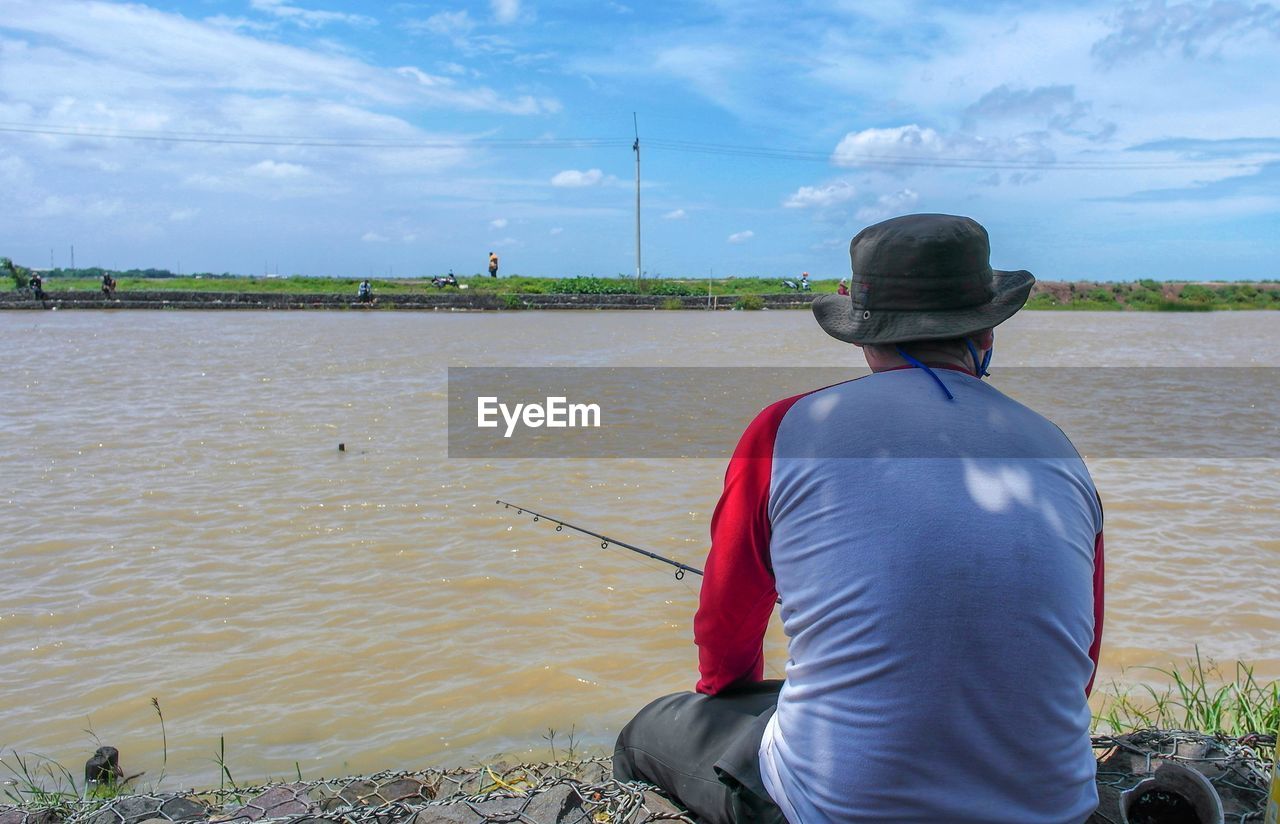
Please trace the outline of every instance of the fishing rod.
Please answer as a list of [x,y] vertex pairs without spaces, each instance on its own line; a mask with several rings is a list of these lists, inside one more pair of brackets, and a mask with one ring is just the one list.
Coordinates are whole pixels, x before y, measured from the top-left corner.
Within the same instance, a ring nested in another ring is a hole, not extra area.
[[674,560],[591,530],[583,528],[559,519],[547,516],[529,509],[512,504],[499,499],[494,502],[508,509],[515,508],[518,515],[527,513],[533,516],[533,521],[546,520],[556,525],[556,531],[560,532],[566,527],[574,531],[599,539],[602,549],[607,549],[612,544],[632,551],[647,557],[676,567],[675,578],[682,581],[687,571],[700,576],[704,574],[703,570]]

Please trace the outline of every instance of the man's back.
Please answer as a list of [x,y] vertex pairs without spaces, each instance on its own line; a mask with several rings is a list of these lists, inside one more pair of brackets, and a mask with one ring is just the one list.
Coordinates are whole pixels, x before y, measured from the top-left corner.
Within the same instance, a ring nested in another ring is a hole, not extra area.
[[920,369],[880,373],[803,396],[776,423],[769,486],[770,557],[791,658],[776,713],[761,746],[764,783],[792,821],[1070,822],[1085,819],[1097,804],[1085,690],[1093,671],[1095,541],[1103,521],[1093,484],[1072,445],[1053,424],[968,374],[937,369],[954,402]]

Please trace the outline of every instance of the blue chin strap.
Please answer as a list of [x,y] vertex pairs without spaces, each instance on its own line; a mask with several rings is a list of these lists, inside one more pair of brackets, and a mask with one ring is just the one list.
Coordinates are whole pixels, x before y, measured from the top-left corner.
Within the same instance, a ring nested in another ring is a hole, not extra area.
[[987,350],[980,363],[977,350],[972,341],[966,338],[965,342],[971,355],[975,369],[975,376],[980,379],[985,376],[989,376],[987,369],[991,359],[994,346]]
[[[897,353],[912,366],[922,370],[929,375],[942,390],[949,400],[955,401],[954,396],[941,379],[931,368],[906,352],[899,346],[895,346]],[[989,348],[980,360],[975,345],[967,338],[965,342],[971,355],[975,370],[975,375],[980,381],[983,376],[989,376],[987,369],[990,363],[994,347]]]
[[929,367],[903,350],[900,346],[895,346],[897,353],[905,360],[914,367],[923,370],[933,379],[946,395],[948,399],[954,401],[954,396],[946,386],[939,376]]

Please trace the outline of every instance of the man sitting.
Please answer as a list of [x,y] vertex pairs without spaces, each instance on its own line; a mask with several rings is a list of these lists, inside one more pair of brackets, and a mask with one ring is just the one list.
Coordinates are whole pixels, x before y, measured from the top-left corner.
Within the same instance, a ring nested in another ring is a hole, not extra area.
[[[613,758],[616,778],[656,783],[705,822],[909,822],[1063,824],[1083,822],[1098,805],[1087,703],[1102,634],[1102,508],[1087,469],[1069,440],[1054,424],[983,382],[993,347],[993,328],[1021,309],[1035,279],[1028,272],[992,270],[987,232],[970,218],[912,214],[866,228],[851,242],[852,284],[849,295],[820,295],[812,305],[817,321],[832,337],[859,346],[873,374],[773,403],[750,424],[731,459],[711,525],[712,542],[693,628],[701,676],[694,691],[667,696],[648,705],[621,731]],[[764,634],[778,596],[789,654],[784,681],[764,681]]]

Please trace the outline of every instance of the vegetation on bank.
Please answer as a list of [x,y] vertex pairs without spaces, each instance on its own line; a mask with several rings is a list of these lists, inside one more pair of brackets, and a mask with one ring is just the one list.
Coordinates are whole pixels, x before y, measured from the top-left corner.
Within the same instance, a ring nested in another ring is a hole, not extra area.
[[[1026,308],[1035,309],[1194,311],[1245,309],[1280,309],[1280,281],[1187,283],[1146,280],[1118,283],[1038,281]],[[581,276],[564,278],[512,276],[493,278],[479,274],[459,277],[457,282],[472,292],[513,296],[533,294],[568,294],[591,295],[641,294],[662,297],[715,296],[757,296],[794,293],[783,281],[798,282],[796,277],[763,278],[755,277],[708,279],[647,278]],[[317,294],[355,294],[362,277],[250,276],[206,273],[178,276],[166,270],[111,270],[84,268],[73,270],[56,269],[43,273],[46,290],[99,290],[103,274],[110,274],[117,280],[117,292],[146,291]],[[431,294],[455,288],[433,286],[429,278],[370,278],[375,295]],[[31,271],[0,258],[0,276],[8,274],[15,288],[24,287]],[[838,280],[812,280],[812,293],[836,293]]]
[[[1096,686],[1092,727],[1095,733],[1116,735],[1143,729],[1180,729],[1240,739],[1264,756],[1274,759],[1275,737],[1280,725],[1280,681],[1259,681],[1250,665],[1239,662],[1228,676],[1211,661],[1202,660],[1197,649],[1195,658],[1168,669],[1149,667],[1134,668],[1155,674],[1154,681],[1127,688],[1116,682]],[[40,755],[22,755],[15,751],[8,755],[0,755],[0,771],[0,803],[53,808],[64,802],[84,797],[89,789],[77,781],[73,770]],[[212,758],[220,789],[237,787],[227,761],[225,740],[220,737]],[[164,778],[168,755],[163,716],[157,698],[150,700],[159,720],[164,759],[158,777],[151,784],[156,790]],[[111,783],[92,790],[95,797],[112,797],[124,789]],[[552,762],[563,755],[557,752],[555,730],[541,737],[549,742]],[[571,761],[577,756],[575,732],[569,732],[567,758]],[[93,747],[102,744],[89,730]],[[301,769],[295,763],[296,779],[302,781]]]
[[1148,681],[1136,687],[1126,688],[1115,682],[1100,689],[1098,708],[1093,717],[1094,730],[1116,733],[1146,728],[1183,729],[1240,737],[1254,735],[1274,737],[1280,729],[1280,681],[1258,682],[1253,667],[1238,661],[1232,674],[1226,674],[1212,661],[1203,661],[1197,648],[1195,657],[1180,667],[1165,669],[1150,667],[1135,668],[1156,674],[1156,686]]

